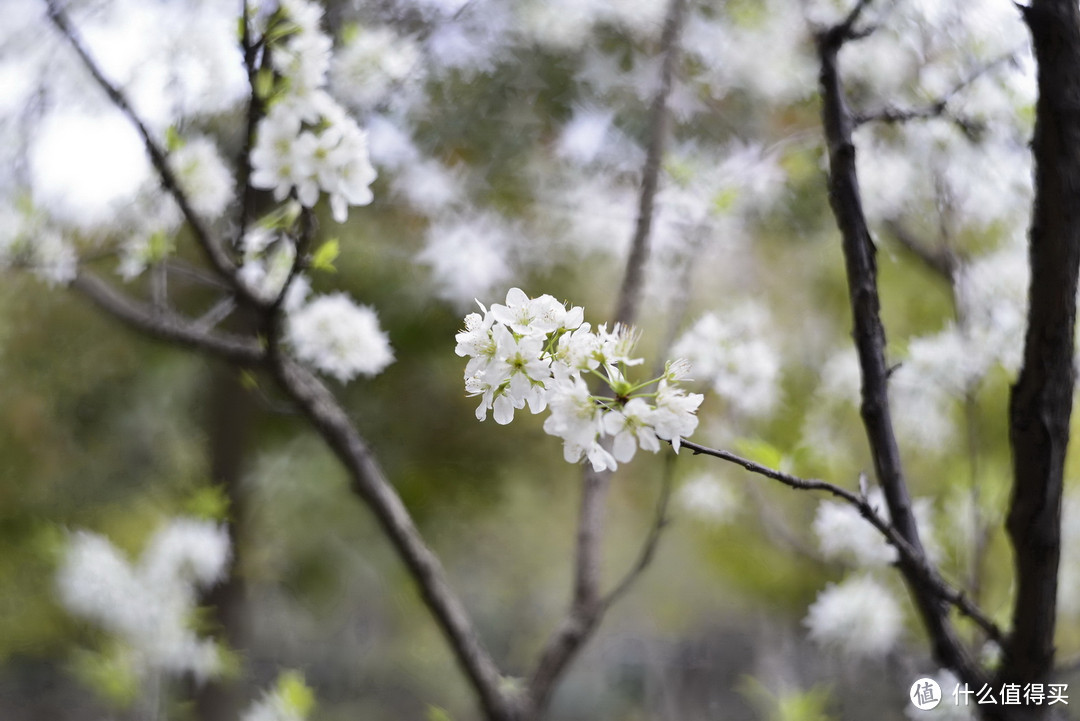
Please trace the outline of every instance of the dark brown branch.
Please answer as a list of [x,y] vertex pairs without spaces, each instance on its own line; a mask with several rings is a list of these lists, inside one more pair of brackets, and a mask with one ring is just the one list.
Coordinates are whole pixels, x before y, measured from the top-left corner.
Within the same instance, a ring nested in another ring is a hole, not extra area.
[[921,584],[932,592],[936,599],[953,606],[979,626],[989,638],[1001,643],[1005,637],[995,623],[960,591],[948,584],[930,564],[922,551],[911,544],[902,534],[899,529],[879,516],[865,496],[828,482],[816,479],[806,479],[771,468],[724,450],[711,448],[689,441],[683,440],[681,445],[697,454],[712,456],[740,466],[749,472],[766,477],[794,489],[827,493],[854,507],[864,519],[873,525],[898,552],[902,569],[916,576]]
[[914,120],[943,119],[950,121],[970,139],[976,139],[985,129],[985,123],[978,119],[957,114],[949,110],[949,103],[960,93],[986,74],[1005,64],[1015,62],[1019,48],[980,65],[938,98],[924,106],[915,108],[886,107],[876,111],[853,114],[853,121],[856,126],[872,122],[880,122],[888,124],[902,123]]
[[[122,112],[137,129],[153,166],[161,181],[163,187],[177,204],[200,246],[216,271],[230,282],[234,280],[235,265],[211,235],[202,220],[194,210],[169,165],[165,152],[152,137],[149,130],[122,92],[108,80],[85,48],[56,0],[46,0],[51,21],[68,42],[98,85],[105,93],[114,106]],[[240,283],[232,283],[244,298],[250,300]]]
[[486,717],[493,721],[508,721],[519,718],[518,699],[503,690],[501,674],[479,637],[463,605],[450,586],[441,563],[424,541],[399,496],[386,478],[368,446],[334,396],[319,379],[287,357],[279,354],[274,360],[274,371],[282,387],[333,450],[350,475],[352,489],[369,507],[418,586],[421,596],[448,640],[455,657],[478,695]]
[[828,31],[834,34],[836,40],[840,43],[864,37],[870,30],[856,31],[855,26],[868,6],[874,0],[858,0],[849,12],[845,19]]
[[885,227],[904,249],[917,259],[928,269],[943,279],[951,285],[954,283],[959,264],[956,254],[945,248],[931,248],[918,239],[898,219],[889,219],[883,222]]
[[1075,301],[1080,253],[1080,10],[1073,0],[1036,0],[1022,12],[1032,36],[1038,68],[1038,96],[1033,147],[1035,170],[1035,196],[1029,251],[1031,269],[1028,320],[1022,368],[1010,396],[1009,433],[1012,448],[1014,480],[1006,526],[1014,551],[1016,592],[1012,633],[1006,645],[1000,679],[1021,684],[1044,680],[1052,669],[1060,543],[1060,521],[1064,464],[1068,443],[1075,377],[1074,354]]
[[137,331],[158,339],[175,343],[184,347],[208,353],[234,363],[247,366],[260,365],[265,359],[265,352],[255,340],[221,332],[213,333],[200,328],[197,323],[170,312],[164,312],[123,294],[101,279],[85,271],[81,271],[71,283],[72,288],[90,300],[98,307]]
[[[891,417],[887,389],[889,369],[885,356],[886,338],[880,316],[875,249],[864,214],[856,171],[855,148],[852,138],[853,122],[839,73],[838,54],[843,44],[852,38],[851,16],[846,22],[817,35],[817,49],[821,65],[820,76],[823,124],[827,143],[829,166],[828,186],[831,207],[841,234],[854,327],[853,332],[862,378],[861,413],[878,481],[882,488],[897,535],[911,550],[910,554],[901,553],[900,566],[930,637],[935,658],[944,666],[954,670],[964,681],[973,681],[980,675],[978,667],[955,633],[940,595],[921,570],[928,565],[912,509]],[[861,1],[851,14],[857,16]]]
[[[249,224],[255,202],[256,190],[250,185],[250,180],[252,168],[250,155],[254,146],[257,124],[263,113],[263,102],[257,92],[257,78],[259,70],[257,62],[260,47],[264,53],[268,52],[261,38],[257,43],[251,34],[251,9],[248,0],[244,0],[242,10],[242,24],[240,41],[249,90],[248,106],[245,116],[245,128],[244,139],[240,153],[236,161],[236,197],[240,200],[237,214],[237,243],[241,242]],[[264,56],[263,66],[267,65]]]

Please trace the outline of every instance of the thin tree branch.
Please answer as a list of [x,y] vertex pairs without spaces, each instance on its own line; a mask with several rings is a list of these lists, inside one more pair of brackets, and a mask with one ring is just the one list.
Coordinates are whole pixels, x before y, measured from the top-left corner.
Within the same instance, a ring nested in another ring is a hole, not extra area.
[[266,353],[255,340],[221,332],[213,333],[199,327],[197,323],[168,311],[161,311],[121,293],[100,278],[86,271],[80,271],[69,287],[86,297],[102,310],[134,329],[152,337],[174,343],[195,350],[202,351],[240,365],[249,366],[260,365],[265,359]]
[[649,240],[652,228],[655,201],[668,133],[668,103],[673,85],[675,69],[679,59],[679,40],[686,10],[687,0],[670,0],[661,39],[662,61],[659,86],[652,101],[649,124],[650,134],[642,180],[637,220],[615,314],[615,323],[631,324],[636,317],[641,298],[650,246]]
[[258,70],[257,61],[260,46],[264,53],[268,52],[261,38],[257,44],[251,35],[251,10],[249,0],[244,0],[242,10],[241,45],[250,94],[245,119],[246,124],[242,148],[236,162],[236,197],[240,200],[237,215],[237,243],[241,242],[246,231],[252,215],[256,191],[249,183],[252,169],[250,155],[254,145],[257,125],[263,111],[262,102],[256,91]]
[[668,515],[668,511],[673,484],[675,456],[668,456],[661,482],[660,494],[658,498],[652,524],[636,560],[621,580],[605,596],[602,603],[606,609],[623,597],[652,562],[659,544],[663,531],[671,521]]
[[980,669],[956,635],[941,599],[941,594],[923,570],[929,567],[912,510],[890,412],[887,386],[889,369],[885,356],[886,339],[880,316],[875,249],[864,214],[856,171],[855,148],[852,138],[853,123],[839,74],[838,55],[841,48],[852,36],[852,18],[865,3],[860,2],[845,22],[821,33],[817,37],[823,122],[828,151],[829,169],[828,184],[830,201],[841,235],[854,325],[853,336],[858,354],[862,380],[861,414],[879,483],[883,490],[897,537],[910,547],[910,553],[901,552],[900,568],[907,582],[931,639],[935,658],[970,683],[981,676]]
[[1031,270],[1028,317],[1022,368],[1010,396],[1009,427],[1014,479],[1006,527],[1014,552],[1016,593],[1013,611],[1013,629],[1005,648],[999,679],[1020,684],[1044,680],[1053,666],[1064,466],[1068,444],[1075,378],[1074,359],[1077,279],[1080,263],[1080,112],[1080,9],[1073,0],[1036,0],[1021,11],[1032,36],[1038,71],[1038,94],[1033,149],[1035,169],[1035,196],[1029,247]]
[[193,323],[194,327],[205,332],[213,329],[228,317],[236,308],[236,302],[231,296],[227,296],[216,303]]
[[832,28],[830,32],[835,33],[835,39],[841,43],[862,37],[871,30],[857,31],[853,28],[859,20],[862,14],[873,0],[858,0],[843,21]]
[[941,118],[951,121],[969,138],[974,139],[985,130],[985,123],[977,119],[957,114],[949,110],[949,103],[960,93],[980,78],[1004,64],[1013,63],[1021,50],[1017,49],[991,60],[976,68],[942,95],[926,105],[915,108],[901,108],[888,106],[875,111],[853,114],[853,122],[857,126],[873,122],[880,122],[888,124],[904,123],[909,121]]
[[[166,258],[162,263],[170,273],[183,277],[202,285],[231,293],[233,289],[233,285],[216,276],[205,272],[200,268],[190,264],[177,257]],[[84,255],[83,260],[87,260]]]
[[955,253],[946,248],[931,248],[915,237],[906,226],[896,218],[884,220],[885,228],[899,243],[904,249],[921,262],[927,268],[951,285],[955,282],[955,278],[959,265],[959,260]]
[[[142,139],[145,148],[153,166],[159,177],[166,192],[173,198],[191,229],[198,243],[217,272],[225,278],[234,281],[235,265],[211,235],[202,220],[194,210],[169,165],[165,152],[156,142],[148,129],[122,92],[108,80],[88,52],[56,0],[46,0],[49,17],[56,28],[67,40],[95,81],[113,104],[133,123]],[[250,300],[240,284],[233,283],[241,295]]]
[[448,583],[445,572],[437,557],[425,543],[400,497],[386,478],[366,442],[360,435],[334,396],[318,378],[286,356],[279,354],[274,357],[273,369],[282,387],[310,421],[349,472],[353,492],[364,500],[417,583],[422,597],[446,637],[457,660],[478,694],[487,718],[500,721],[519,718],[518,699],[504,691],[501,674],[475,630],[463,605]]
[[751,473],[765,477],[797,490],[827,493],[854,507],[864,519],[873,525],[898,552],[901,560],[901,567],[909,569],[917,576],[920,582],[930,589],[937,599],[955,607],[974,622],[992,639],[999,643],[1003,643],[1004,635],[994,622],[983,612],[961,591],[955,589],[930,565],[922,551],[911,544],[902,534],[898,528],[879,516],[865,496],[832,483],[816,479],[806,479],[768,467],[725,450],[711,448],[684,439],[680,445],[691,450],[696,455],[708,455],[740,466]]
[[[612,473],[585,468],[575,554],[574,589],[569,611],[545,644],[528,684],[529,701],[538,712],[547,706],[555,683],[599,623],[607,606],[600,594],[600,573],[605,503]],[[640,305],[652,229],[655,199],[667,136],[668,104],[679,54],[679,41],[688,0],[669,0],[660,43],[662,58],[660,83],[650,107],[650,138],[643,172],[638,214],[630,252],[616,304],[615,323],[633,325]],[[651,559],[651,551],[645,561]]]

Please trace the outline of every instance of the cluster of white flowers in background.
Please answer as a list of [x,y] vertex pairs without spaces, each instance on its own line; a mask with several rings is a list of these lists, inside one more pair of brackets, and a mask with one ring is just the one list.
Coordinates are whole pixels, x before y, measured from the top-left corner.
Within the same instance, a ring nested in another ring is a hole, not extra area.
[[[844,560],[861,567],[885,566],[897,561],[897,551],[852,505],[831,501],[822,501],[818,507],[813,524],[813,528],[818,538],[820,548],[825,557],[831,560]],[[940,550],[934,537],[927,534],[932,525],[933,516],[930,498],[917,498],[912,501],[912,511],[919,527],[924,532],[923,543],[930,558],[935,559],[940,556]],[[868,493],[867,501],[882,520],[888,522],[890,518],[883,492],[875,488]]]
[[711,474],[705,473],[696,475],[684,482],[677,492],[675,499],[678,505],[690,515],[707,523],[718,526],[732,521],[738,513],[741,504],[737,495],[731,484]]
[[673,346],[674,356],[688,358],[698,379],[711,383],[712,390],[725,401],[728,407],[747,417],[766,417],[773,412],[779,399],[780,358],[774,348],[764,340],[763,336],[771,321],[766,310],[758,304],[749,301],[723,315],[706,313]]
[[[804,620],[812,639],[825,646],[838,649],[847,654],[858,656],[879,656],[890,650],[899,638],[902,628],[902,613],[899,603],[888,586],[869,575],[865,571],[885,567],[896,562],[899,553],[853,506],[824,500],[818,506],[813,525],[823,555],[828,559],[845,561],[862,570],[837,585],[830,584],[818,596]],[[918,526],[923,532],[923,543],[929,558],[936,560],[942,554],[936,540],[929,532],[932,527],[932,509],[929,499],[920,498],[913,501],[912,510]],[[881,489],[872,489],[866,499],[881,519],[889,522],[889,513]]]
[[[644,360],[631,357],[638,334],[633,329],[617,325],[609,332],[604,324],[593,331],[580,306],[568,309],[548,294],[532,299],[516,287],[507,293],[506,302],[465,317],[465,329],[457,334],[456,355],[470,358],[465,369],[465,388],[469,395],[482,397],[475,416],[484,421],[490,409],[497,423],[506,424],[513,420],[515,410],[528,406],[534,414],[551,409],[543,430],[564,440],[564,458],[572,463],[587,457],[595,470],[615,469],[618,463],[630,461],[638,448],[658,452],[660,439],[669,441],[677,452],[682,438],[693,432],[699,422],[695,414],[704,396],[686,393],[676,383],[685,379],[688,365],[685,361],[669,362],[663,376],[642,382],[631,381],[625,374]],[[604,386],[602,394],[593,394],[585,378]],[[611,437],[610,451],[600,440]]]
[[876,657],[884,655],[894,647],[903,629],[903,615],[900,605],[887,587],[867,574],[847,578],[839,584],[829,584],[810,607],[805,622],[812,639],[827,647],[835,648],[845,654],[856,657]]
[[221,156],[214,141],[205,136],[199,135],[187,139],[169,155],[169,165],[193,210],[204,218],[210,220],[219,219],[233,199],[235,183],[232,173]]
[[282,77],[275,85],[278,94],[269,96],[270,110],[258,125],[256,142],[251,154],[252,186],[273,190],[275,198],[280,201],[294,191],[301,204],[310,208],[318,201],[321,191],[329,194],[333,217],[339,222],[345,222],[349,205],[364,205],[372,201],[370,186],[376,174],[369,160],[366,135],[324,89],[331,60],[331,39],[319,30],[322,8],[305,0],[287,0],[272,17],[263,33],[285,37],[271,45],[273,69]]
[[396,86],[407,81],[411,74],[422,75],[422,69],[420,49],[412,39],[401,36],[391,27],[352,27],[347,30],[341,48],[336,52],[331,71],[331,82],[335,95],[356,108],[369,109],[388,98]]
[[134,675],[159,671],[171,675],[190,673],[201,680],[219,673],[223,665],[220,651],[213,641],[201,638],[192,629],[192,617],[196,609],[197,591],[211,586],[223,578],[230,558],[229,540],[225,528],[214,523],[190,519],[175,519],[154,535],[137,563],[131,563],[108,539],[90,532],[73,533],[57,579],[60,600],[71,613],[100,625],[123,641],[127,654],[126,665]]

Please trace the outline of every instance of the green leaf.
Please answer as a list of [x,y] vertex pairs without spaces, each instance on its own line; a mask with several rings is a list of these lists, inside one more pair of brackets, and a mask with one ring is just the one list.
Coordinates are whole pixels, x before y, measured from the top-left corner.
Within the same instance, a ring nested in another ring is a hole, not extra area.
[[175,249],[172,237],[163,231],[157,231],[150,236],[147,245],[147,263],[154,264],[160,262],[166,259]]
[[734,445],[737,452],[751,460],[774,469],[780,470],[784,464],[785,455],[780,449],[761,439],[738,439]]
[[334,263],[340,253],[340,245],[338,240],[334,238],[323,243],[312,255],[310,264],[313,269],[330,272],[337,272]]
[[89,651],[79,651],[73,659],[74,673],[81,681],[92,689],[107,702],[121,708],[129,707],[138,697],[140,688],[139,680],[128,650],[119,644],[113,644],[110,648],[100,653]]
[[451,715],[444,709],[438,706],[428,704],[426,715],[426,721],[452,721]]
[[279,675],[276,685],[276,693],[288,709],[301,718],[306,718],[315,707],[315,697],[313,692],[306,684],[302,674],[296,671],[287,671]]
[[215,521],[223,521],[227,519],[230,505],[229,499],[222,485],[217,484],[198,488],[184,506],[186,512],[197,518]]
[[[250,371],[245,369],[240,371],[239,379],[242,387],[247,391],[253,391],[257,389],[259,385],[258,380],[254,374]],[[260,347],[265,347],[265,345],[262,338],[260,338]]]
[[731,209],[739,198],[739,190],[736,186],[731,186],[717,193],[713,198],[712,202],[714,209],[718,212],[725,212]]
[[343,45],[347,46],[356,41],[361,32],[361,26],[357,23],[350,23],[341,31],[341,40]]
[[268,98],[273,94],[275,82],[273,70],[264,66],[257,71],[254,82],[254,90],[257,97],[264,100]]
[[165,136],[166,144],[166,150],[171,153],[185,146],[185,141],[174,126],[170,125],[166,130]]

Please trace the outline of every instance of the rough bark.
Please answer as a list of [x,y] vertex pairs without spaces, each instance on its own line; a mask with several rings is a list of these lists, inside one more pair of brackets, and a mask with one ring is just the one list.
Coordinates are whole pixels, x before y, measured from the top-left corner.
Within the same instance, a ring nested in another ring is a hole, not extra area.
[[[1075,0],[1036,0],[1022,12],[1032,36],[1038,68],[1038,98],[1033,149],[1035,168],[1035,200],[1029,239],[1031,275],[1027,329],[1022,369],[1010,395],[1009,434],[1012,448],[1014,481],[1006,527],[1014,550],[1016,594],[1012,624],[998,681],[1023,684],[1048,681],[1053,662],[1063,473],[1068,443],[1074,381],[1076,293],[1080,248],[1080,14]],[[1045,710],[1034,707],[1009,719],[1046,719]]]

